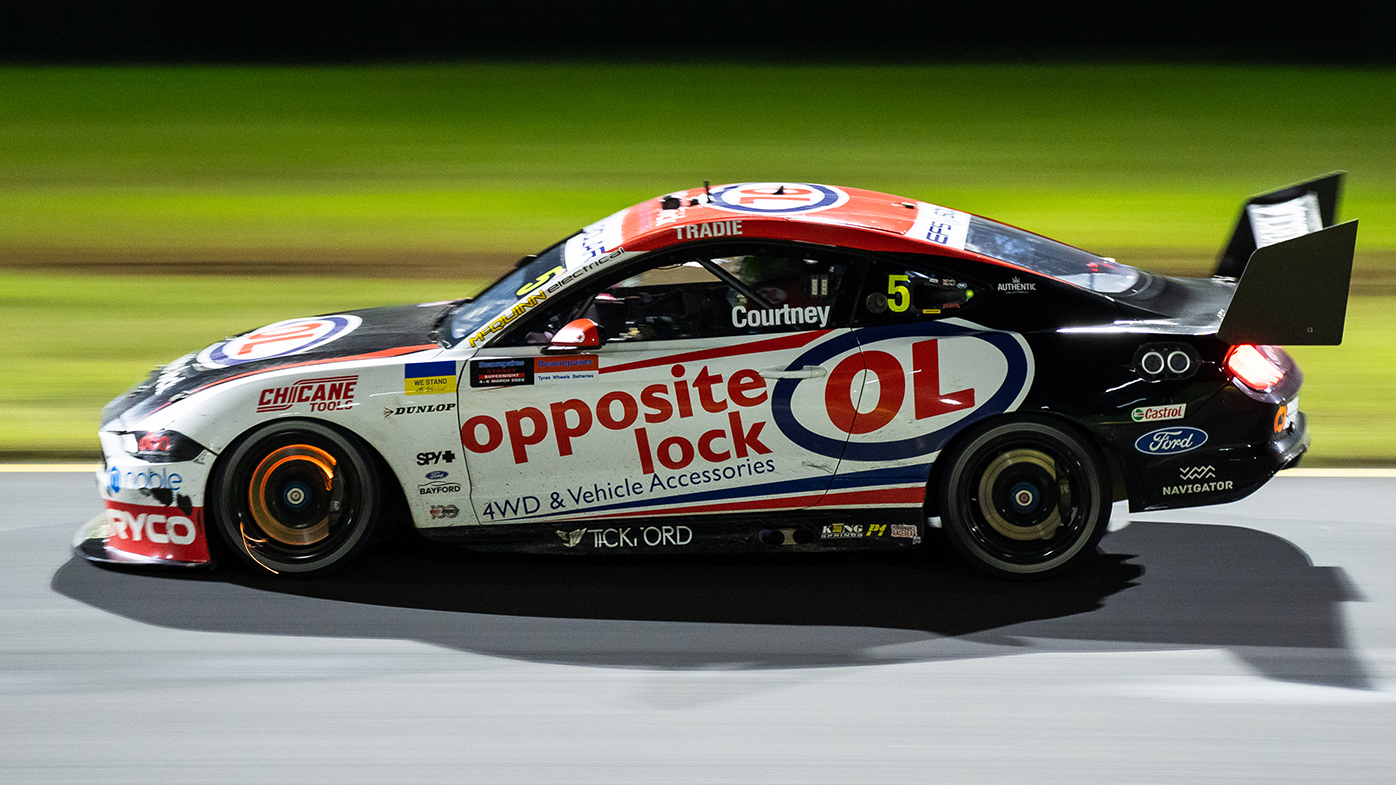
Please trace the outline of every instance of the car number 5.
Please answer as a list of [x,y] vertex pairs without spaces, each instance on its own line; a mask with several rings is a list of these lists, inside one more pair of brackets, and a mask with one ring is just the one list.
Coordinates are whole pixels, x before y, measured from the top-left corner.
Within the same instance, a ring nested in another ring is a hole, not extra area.
[[909,288],[905,285],[911,278],[907,275],[890,275],[888,279],[888,294],[894,297],[888,306],[891,311],[900,313],[908,310],[911,304],[911,296]]

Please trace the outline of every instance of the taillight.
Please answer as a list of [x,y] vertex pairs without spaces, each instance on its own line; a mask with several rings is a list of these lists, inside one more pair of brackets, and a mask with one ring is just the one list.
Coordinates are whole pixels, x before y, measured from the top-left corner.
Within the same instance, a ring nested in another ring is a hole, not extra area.
[[1225,362],[1226,367],[1230,373],[1248,387],[1259,392],[1266,392],[1272,389],[1284,378],[1285,372],[1279,361],[1278,352],[1271,346],[1236,345],[1228,352]]

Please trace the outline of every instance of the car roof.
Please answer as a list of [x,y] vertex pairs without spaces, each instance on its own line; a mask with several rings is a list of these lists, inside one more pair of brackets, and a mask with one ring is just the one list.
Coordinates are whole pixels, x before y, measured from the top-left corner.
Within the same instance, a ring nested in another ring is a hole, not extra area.
[[921,201],[870,190],[807,183],[753,182],[697,187],[641,202],[587,227],[567,242],[566,261],[569,270],[615,252],[648,252],[703,239],[766,239],[799,241],[872,251],[929,253],[989,263],[1022,271],[1026,268],[964,249],[964,233],[970,214]]

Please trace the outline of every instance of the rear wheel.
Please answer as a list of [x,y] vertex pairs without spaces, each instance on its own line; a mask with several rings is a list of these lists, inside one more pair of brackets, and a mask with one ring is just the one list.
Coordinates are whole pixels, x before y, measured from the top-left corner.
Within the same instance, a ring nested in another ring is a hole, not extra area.
[[382,508],[377,473],[360,440],[322,424],[308,421],[283,421],[256,428],[220,464],[212,485],[216,523],[232,550],[246,562],[279,573],[306,575],[323,573],[346,563],[370,542]]
[[957,550],[977,567],[1004,577],[1031,579],[1059,573],[1092,554],[1106,529],[1111,509],[1105,466],[1096,449],[1081,437],[1043,418],[1023,418],[1002,421],[975,433],[949,456],[949,467],[941,476],[940,489],[942,524]]

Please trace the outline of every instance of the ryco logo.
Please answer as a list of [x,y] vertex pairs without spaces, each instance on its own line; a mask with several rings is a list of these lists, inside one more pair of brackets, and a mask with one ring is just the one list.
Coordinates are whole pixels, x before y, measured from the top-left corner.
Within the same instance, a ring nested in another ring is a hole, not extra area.
[[347,335],[363,323],[359,317],[350,315],[335,315],[306,319],[294,319],[269,325],[251,333],[216,344],[200,352],[198,360],[206,366],[226,367],[244,363],[306,352]]
[[138,542],[145,540],[157,544],[187,545],[193,543],[197,536],[197,530],[191,518],[176,515],[170,516],[154,513],[142,513],[134,515],[126,510],[108,509],[105,514],[115,536],[120,539]]
[[712,201],[705,206],[732,212],[779,215],[822,211],[843,205],[849,200],[848,194],[839,189],[816,184],[766,182],[727,185],[712,190]]

